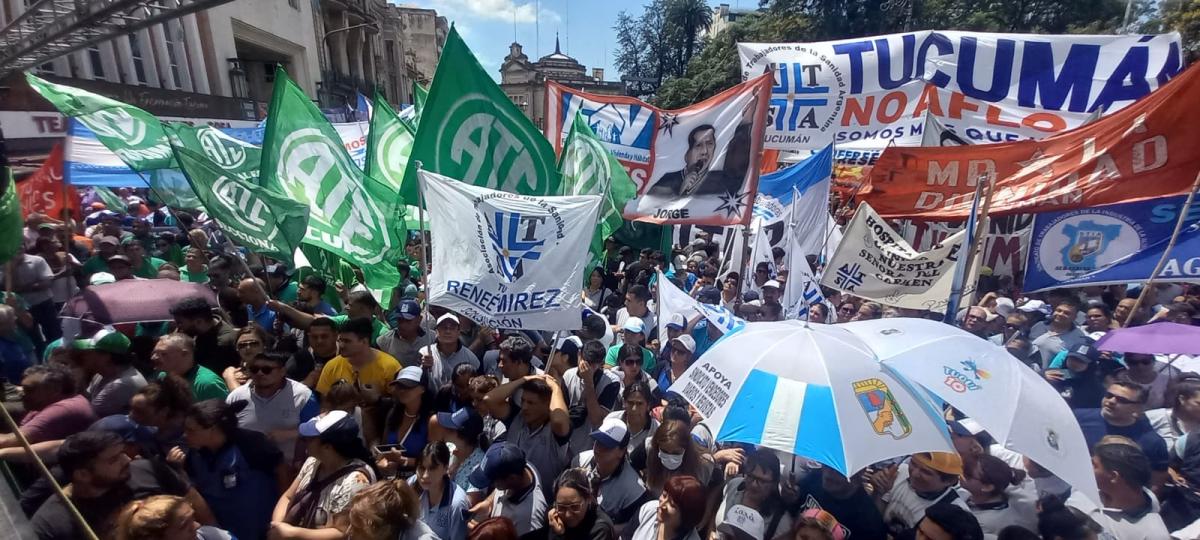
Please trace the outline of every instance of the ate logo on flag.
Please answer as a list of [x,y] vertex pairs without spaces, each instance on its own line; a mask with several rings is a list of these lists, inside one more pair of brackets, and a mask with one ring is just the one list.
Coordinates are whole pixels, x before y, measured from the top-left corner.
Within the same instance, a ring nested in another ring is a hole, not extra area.
[[380,139],[377,164],[382,171],[384,179],[393,178],[404,178],[413,140],[407,127],[399,122],[393,122],[388,124]]
[[849,291],[853,291],[857,286],[862,285],[865,274],[860,269],[860,265],[856,264],[843,264],[837,271],[837,275],[835,281],[837,285]]
[[139,145],[146,138],[147,128],[143,121],[134,117],[122,109],[101,110],[90,114],[78,116],[77,119],[98,135],[119,139],[131,146]]
[[[520,279],[525,273],[527,261],[537,261],[541,256],[539,249],[545,246],[545,239],[538,236],[538,227],[544,224],[548,216],[526,215],[520,213],[496,211],[493,216],[493,222],[489,229],[492,251],[496,255],[498,272],[510,283]],[[547,227],[541,227],[544,232]]]
[[555,173],[526,147],[526,142],[544,138],[526,119],[516,117],[509,108],[495,106],[483,93],[466,93],[451,105],[438,126],[436,140],[449,142],[438,146],[433,171],[463,171],[458,179],[469,184],[513,193],[548,193],[548,183]]
[[247,156],[241,144],[229,139],[218,131],[213,129],[198,131],[197,137],[204,152],[213,162],[222,167],[228,169],[240,167],[245,163]]

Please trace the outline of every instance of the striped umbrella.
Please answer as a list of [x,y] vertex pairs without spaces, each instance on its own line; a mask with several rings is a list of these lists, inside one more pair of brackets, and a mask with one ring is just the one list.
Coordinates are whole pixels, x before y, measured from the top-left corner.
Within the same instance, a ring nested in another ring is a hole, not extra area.
[[816,460],[849,476],[871,464],[891,458],[927,451],[955,452],[940,412],[904,380],[895,376],[858,337],[836,325],[813,325],[792,321],[747,324],[744,329],[719,341],[682,374],[669,390],[686,398],[706,419],[719,442],[738,442],[758,445]]

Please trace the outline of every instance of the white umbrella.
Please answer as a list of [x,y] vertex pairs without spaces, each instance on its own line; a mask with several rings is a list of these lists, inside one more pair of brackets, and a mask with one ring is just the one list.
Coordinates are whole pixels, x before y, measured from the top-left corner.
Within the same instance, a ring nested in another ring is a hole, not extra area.
[[716,441],[756,444],[816,460],[848,476],[876,462],[913,453],[930,451],[953,452],[946,425],[939,412],[926,398],[915,395],[913,387],[890,372],[861,340],[837,325],[811,325],[794,321],[747,324],[743,329],[719,341],[682,374],[669,390],[687,399],[706,418],[716,435]]
[[1009,449],[1027,456],[1098,503],[1099,497],[1084,436],[1070,408],[1055,389],[1039,375],[1009,354],[1006,349],[953,326],[930,320],[913,318],[887,318],[838,325],[862,339],[886,366],[904,378],[925,388],[928,392],[972,418]]

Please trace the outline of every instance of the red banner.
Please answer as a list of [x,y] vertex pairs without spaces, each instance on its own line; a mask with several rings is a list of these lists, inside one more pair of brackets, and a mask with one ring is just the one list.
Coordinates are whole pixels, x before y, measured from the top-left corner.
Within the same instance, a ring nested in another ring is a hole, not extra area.
[[991,215],[1056,211],[1156,198],[1187,193],[1200,169],[1200,107],[1195,106],[1200,94],[1200,70],[1192,67],[1158,90],[1130,106],[1097,121],[1045,139],[986,145],[946,147],[888,148],[874,165],[864,197],[880,215],[891,218],[964,219],[969,213],[975,187],[981,177],[996,178]]
[[63,181],[63,154],[61,146],[57,143],[40,168],[27,178],[17,183],[18,194],[20,198],[23,218],[36,211],[57,220],[62,220],[62,215],[64,190],[73,215],[79,218],[79,196],[73,187],[65,185]]

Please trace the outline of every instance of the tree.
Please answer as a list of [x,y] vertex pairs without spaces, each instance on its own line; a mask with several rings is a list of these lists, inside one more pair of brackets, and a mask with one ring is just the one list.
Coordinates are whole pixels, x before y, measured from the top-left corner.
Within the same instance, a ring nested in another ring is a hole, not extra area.
[[1200,0],[1164,0],[1160,6],[1161,22],[1167,29],[1178,31],[1181,35],[1184,47],[1189,60],[1194,59],[1200,52]]
[[682,62],[685,66],[693,57],[695,46],[699,40],[701,31],[706,30],[711,26],[713,13],[705,0],[671,0],[668,6],[668,21],[682,32],[682,39],[684,47],[684,54],[682,58]]

